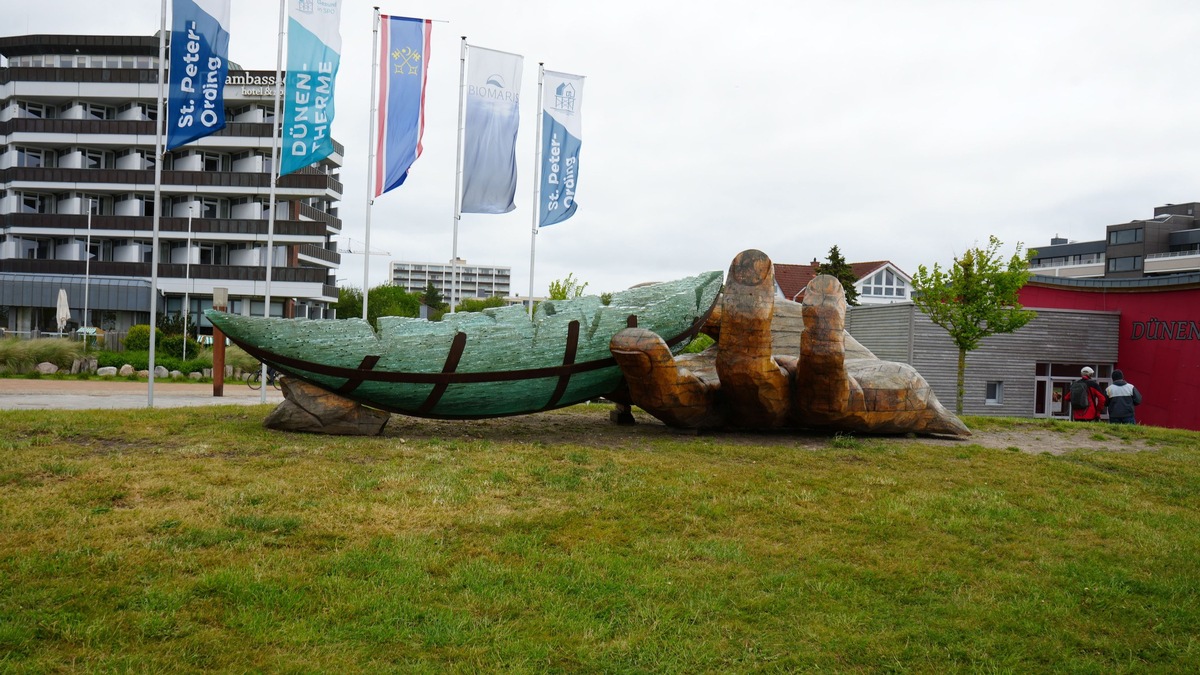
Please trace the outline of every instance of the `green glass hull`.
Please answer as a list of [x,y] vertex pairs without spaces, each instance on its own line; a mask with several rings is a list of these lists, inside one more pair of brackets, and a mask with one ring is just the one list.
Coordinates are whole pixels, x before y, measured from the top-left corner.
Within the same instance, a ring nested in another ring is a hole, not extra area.
[[540,303],[532,320],[522,305],[472,313],[446,314],[440,322],[401,317],[380,317],[378,334],[362,319],[332,320],[276,319],[205,311],[210,321],[247,352],[286,374],[379,409],[414,416],[454,419],[472,419],[522,414],[566,406],[612,393],[622,386],[622,375],[609,351],[610,338],[631,324],[657,332],[678,352],[695,336],[714,304],[721,287],[722,273],[715,271],[677,281],[643,286],[615,293],[607,306],[596,296]]

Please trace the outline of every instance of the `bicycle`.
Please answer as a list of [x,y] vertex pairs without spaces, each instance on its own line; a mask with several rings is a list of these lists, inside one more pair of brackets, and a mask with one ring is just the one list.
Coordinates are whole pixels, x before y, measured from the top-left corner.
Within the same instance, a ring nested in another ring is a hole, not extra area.
[[[273,387],[277,390],[281,389],[280,381],[282,376],[278,371],[268,366],[267,371],[268,385]],[[261,379],[262,375],[261,368],[251,373],[247,381],[248,386],[254,390],[258,390],[261,386]]]

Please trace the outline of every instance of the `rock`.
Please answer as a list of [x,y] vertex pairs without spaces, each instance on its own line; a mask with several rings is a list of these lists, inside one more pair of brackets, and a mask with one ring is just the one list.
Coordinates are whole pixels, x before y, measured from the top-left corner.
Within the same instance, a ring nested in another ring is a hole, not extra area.
[[124,377],[129,377],[135,374],[135,370],[132,365],[128,364],[124,364],[119,370],[119,376]]
[[55,364],[47,362],[43,362],[36,365],[35,370],[37,373],[44,374],[53,374],[58,372],[59,368]]
[[69,372],[73,375],[78,374],[81,370],[83,366],[83,359],[74,359]]
[[213,369],[209,368],[203,368],[202,371],[202,378],[213,378]]
[[171,375],[166,368],[162,366],[156,366],[154,370],[154,375],[156,379],[165,379]]
[[200,372],[192,372],[187,375],[188,379],[198,381],[200,380],[205,376]]
[[178,379],[183,377],[183,373],[178,370],[171,370],[169,373],[169,377],[172,379]]
[[275,408],[264,421],[264,427],[278,430],[337,435],[379,435],[390,417],[389,413],[369,408],[316,386],[293,378],[285,378],[280,382],[286,400]]
[[150,370],[140,370],[136,372],[137,378],[148,379],[150,375]]
[[107,367],[102,367],[97,369],[96,374],[102,377],[112,377],[117,376],[118,372],[116,367],[109,366]]

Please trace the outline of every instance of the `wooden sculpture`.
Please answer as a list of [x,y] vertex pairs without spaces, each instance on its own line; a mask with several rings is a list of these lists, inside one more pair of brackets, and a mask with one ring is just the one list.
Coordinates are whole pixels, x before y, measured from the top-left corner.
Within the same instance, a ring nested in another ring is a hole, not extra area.
[[609,346],[626,378],[631,402],[668,425],[688,429],[731,427],[754,429],[811,428],[853,432],[970,435],[965,425],[941,405],[925,380],[910,365],[879,360],[844,331],[845,293],[838,279],[821,274],[809,283],[802,306],[803,328],[797,340],[772,341],[772,322],[776,314],[776,299],[772,262],[759,250],[741,252],[732,263],[714,317],[706,329],[718,342],[704,353],[673,356],[664,341],[651,330],[630,327],[614,335]]

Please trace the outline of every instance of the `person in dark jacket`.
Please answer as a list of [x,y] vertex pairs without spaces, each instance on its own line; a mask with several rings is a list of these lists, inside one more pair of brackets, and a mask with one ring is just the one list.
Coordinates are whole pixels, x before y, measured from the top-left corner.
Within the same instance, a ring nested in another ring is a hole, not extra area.
[[1094,370],[1086,366],[1081,369],[1081,378],[1072,383],[1071,388],[1072,420],[1077,421],[1099,421],[1108,399],[1103,389],[1092,377]]
[[1113,382],[1107,388],[1109,421],[1113,423],[1136,424],[1134,408],[1142,402],[1142,396],[1139,390],[1133,385],[1125,381],[1122,370],[1114,369],[1112,373]]

